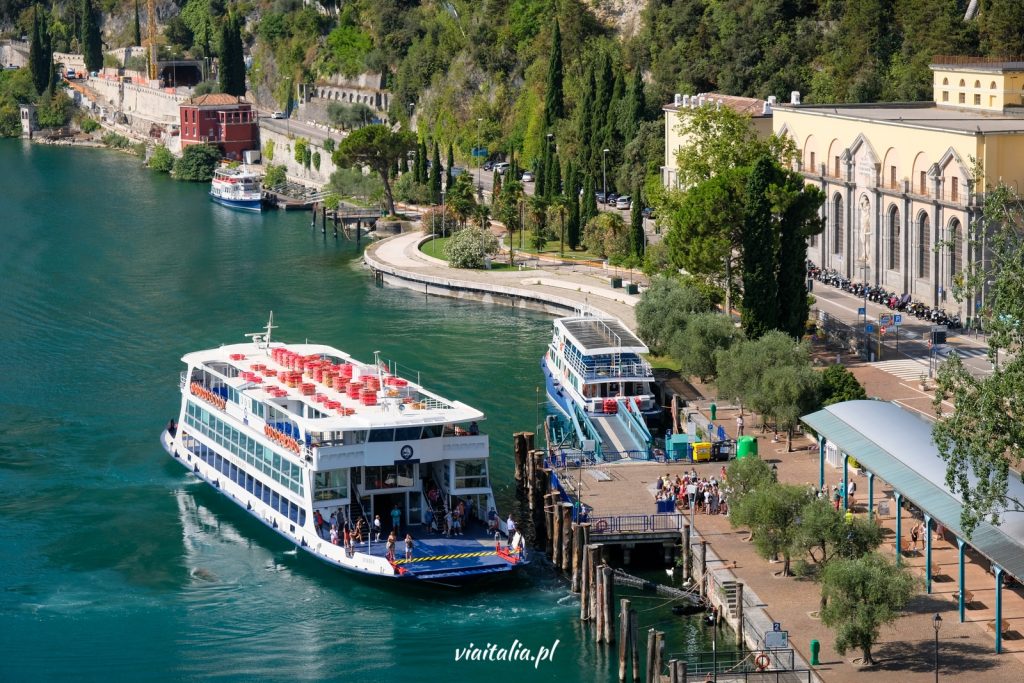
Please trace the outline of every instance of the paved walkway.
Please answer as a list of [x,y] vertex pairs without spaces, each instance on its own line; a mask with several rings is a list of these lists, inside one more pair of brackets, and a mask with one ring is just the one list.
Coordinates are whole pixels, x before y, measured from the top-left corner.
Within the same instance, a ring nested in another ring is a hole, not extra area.
[[[633,309],[640,297],[627,294],[624,288],[611,288],[611,277],[621,277],[626,284],[630,281],[630,271],[611,267],[604,268],[531,258],[521,270],[479,270],[450,268],[445,262],[422,253],[418,248],[425,236],[423,232],[412,232],[391,237],[371,244],[364,253],[364,262],[375,270],[385,273],[393,284],[421,290],[428,285],[432,294],[448,290],[452,296],[461,296],[468,291],[483,297],[490,293],[549,310],[560,309],[563,314],[588,307],[595,308],[618,318],[631,329],[636,325]],[[646,278],[637,271],[632,271],[637,283]]]

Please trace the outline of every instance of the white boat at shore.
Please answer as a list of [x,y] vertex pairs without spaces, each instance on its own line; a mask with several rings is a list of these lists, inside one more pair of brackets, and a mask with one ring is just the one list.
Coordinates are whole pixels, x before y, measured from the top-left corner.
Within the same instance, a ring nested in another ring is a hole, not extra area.
[[[374,576],[453,584],[508,571],[525,562],[522,534],[514,533],[506,544],[498,540],[507,530],[497,511],[489,479],[489,439],[477,428],[484,414],[460,402],[448,400],[392,372],[379,358],[366,364],[329,345],[271,343],[272,315],[265,332],[253,334],[251,342],[188,353],[182,359],[188,368],[181,376],[182,406],[177,424],[170,424],[161,437],[165,450],[195,475],[277,533],[319,559],[337,567]],[[393,510],[399,524],[395,554],[389,553],[385,539],[392,526]],[[384,534],[373,534],[373,521],[379,514]],[[351,529],[353,540],[347,548],[343,541],[345,528]],[[405,533],[412,535],[412,551],[406,556]],[[326,527],[334,514],[338,537]]]
[[261,176],[251,172],[245,167],[221,167],[215,169],[211,184],[210,195],[213,201],[232,208],[250,211],[262,211],[262,199]]

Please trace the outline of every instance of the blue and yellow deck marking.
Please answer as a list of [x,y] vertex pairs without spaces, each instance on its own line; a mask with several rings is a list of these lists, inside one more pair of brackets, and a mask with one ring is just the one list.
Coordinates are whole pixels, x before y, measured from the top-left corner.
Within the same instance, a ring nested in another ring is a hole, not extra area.
[[396,565],[423,562],[452,560],[491,556],[499,554],[494,551],[482,551],[480,552],[465,553],[412,558],[414,559],[397,559],[392,562]]

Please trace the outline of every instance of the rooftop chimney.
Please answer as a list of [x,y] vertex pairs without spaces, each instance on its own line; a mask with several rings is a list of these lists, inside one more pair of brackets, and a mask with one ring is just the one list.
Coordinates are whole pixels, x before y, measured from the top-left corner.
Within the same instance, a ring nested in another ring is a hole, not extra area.
[[685,109],[686,108],[690,106],[690,95],[686,94],[681,96],[682,100],[682,105]]
[[676,93],[674,96],[674,100],[673,104],[677,106],[681,104],[682,102],[682,97],[683,97],[680,93]]
[[773,106],[777,103],[777,99],[775,95],[769,95],[767,99],[767,103],[772,106]]
[[791,105],[800,105],[800,91],[791,91]]

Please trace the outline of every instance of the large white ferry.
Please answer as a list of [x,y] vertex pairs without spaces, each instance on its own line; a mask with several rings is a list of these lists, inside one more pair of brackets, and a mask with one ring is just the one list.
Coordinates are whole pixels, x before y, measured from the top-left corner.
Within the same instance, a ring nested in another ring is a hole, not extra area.
[[552,338],[541,364],[545,375],[548,397],[570,427],[552,436],[551,447],[582,451],[585,456],[601,460],[632,459],[649,459],[652,451],[652,437],[646,422],[660,416],[661,411],[652,389],[655,380],[652,367],[640,357],[650,350],[617,318],[600,314],[582,314],[555,319]]
[[[497,512],[489,480],[489,441],[477,426],[485,415],[468,405],[445,399],[402,377],[377,359],[368,365],[329,345],[271,343],[272,315],[265,332],[249,335],[253,341],[185,354],[186,371],[181,374],[182,406],[177,424],[169,424],[161,439],[166,450],[191,472],[285,538],[320,559],[338,567],[377,576],[453,583],[510,570],[524,562],[523,536],[515,531],[507,543],[499,543],[499,534],[508,532]],[[387,537],[397,519],[398,532],[393,556],[388,552]],[[379,515],[383,532],[374,534],[374,518]],[[406,554],[406,533],[412,535],[412,553]],[[352,543],[345,547],[345,529],[351,529]],[[337,532],[330,528],[333,514]]]
[[213,201],[232,208],[253,211],[262,211],[262,201],[261,177],[245,168],[220,167],[215,169],[211,184],[210,195]]

